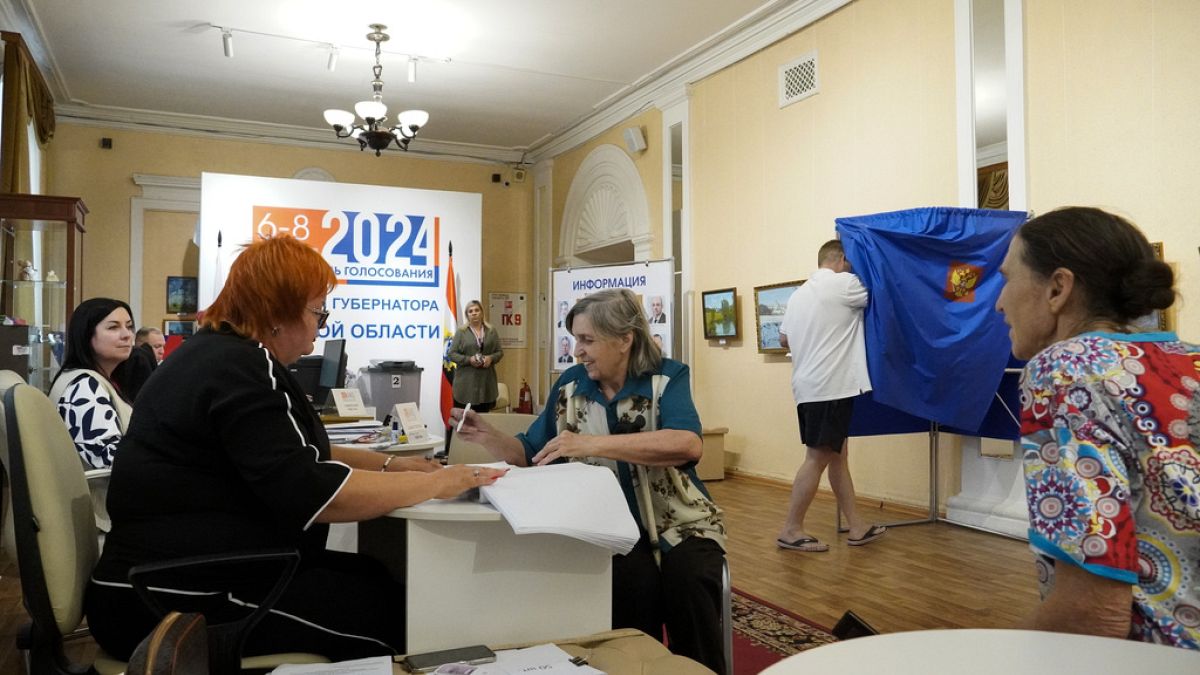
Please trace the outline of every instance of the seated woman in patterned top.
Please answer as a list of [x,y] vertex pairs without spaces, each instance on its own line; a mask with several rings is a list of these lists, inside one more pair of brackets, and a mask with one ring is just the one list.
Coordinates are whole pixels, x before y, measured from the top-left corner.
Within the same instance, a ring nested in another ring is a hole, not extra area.
[[85,467],[90,469],[111,467],[114,452],[126,429],[132,410],[119,385],[121,370],[132,352],[134,340],[134,325],[129,306],[125,302],[108,298],[94,298],[83,301],[73,312],[68,327],[63,364],[52,385],[49,397],[55,403],[70,432]]
[[1023,373],[1021,430],[1031,542],[1044,598],[1025,625],[1031,629],[1103,635],[1200,650],[1200,459],[1200,346],[1180,341],[1173,332],[1141,332],[1135,324],[1155,311],[1167,309],[1175,299],[1173,270],[1158,258],[1142,233],[1124,219],[1094,208],[1070,207],[1047,213],[1024,224],[1014,237],[1000,272],[1007,278],[996,306],[1009,324],[1014,356],[1029,360]]

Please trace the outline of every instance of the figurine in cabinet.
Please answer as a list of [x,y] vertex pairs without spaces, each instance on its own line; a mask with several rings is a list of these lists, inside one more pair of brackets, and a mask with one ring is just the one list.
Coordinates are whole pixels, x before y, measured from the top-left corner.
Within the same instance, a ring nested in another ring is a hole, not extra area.
[[32,261],[22,259],[18,259],[16,263],[19,269],[18,279],[22,281],[37,281],[37,270]]

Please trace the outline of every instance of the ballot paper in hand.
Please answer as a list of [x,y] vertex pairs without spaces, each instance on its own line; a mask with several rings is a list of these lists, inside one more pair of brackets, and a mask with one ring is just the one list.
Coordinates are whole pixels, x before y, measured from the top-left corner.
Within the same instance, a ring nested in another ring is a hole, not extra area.
[[572,537],[607,548],[615,553],[627,554],[639,539],[639,531],[615,476],[610,469],[577,462],[543,466],[514,468],[494,484],[481,487],[481,495],[503,515],[516,534],[551,533]]

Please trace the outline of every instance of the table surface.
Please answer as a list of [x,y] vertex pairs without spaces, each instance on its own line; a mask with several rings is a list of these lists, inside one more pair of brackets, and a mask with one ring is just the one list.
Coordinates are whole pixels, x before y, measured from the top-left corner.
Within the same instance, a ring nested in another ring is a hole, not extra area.
[[1200,653],[1190,650],[1110,638],[1039,631],[994,629],[963,629],[918,631],[878,635],[838,642],[794,654],[763,671],[763,675],[824,672],[886,672],[892,675],[924,675],[943,672],[970,672],[974,675],[1012,675],[1016,673],[1036,673],[1057,674],[1066,672],[1149,673],[1160,675],[1171,673],[1200,674]]
[[492,506],[468,500],[432,500],[394,511],[386,517],[358,523],[358,550],[383,562],[395,579],[405,581],[405,606],[409,620],[406,629],[408,649],[417,652],[444,649],[465,644],[490,644],[548,640],[565,635],[591,634],[611,627],[612,557],[608,549],[556,534],[517,534]]
[[386,517],[401,518],[412,520],[475,521],[497,521],[502,519],[501,515],[491,504],[484,504],[472,499],[431,499],[424,502],[408,507],[399,508],[389,513]]

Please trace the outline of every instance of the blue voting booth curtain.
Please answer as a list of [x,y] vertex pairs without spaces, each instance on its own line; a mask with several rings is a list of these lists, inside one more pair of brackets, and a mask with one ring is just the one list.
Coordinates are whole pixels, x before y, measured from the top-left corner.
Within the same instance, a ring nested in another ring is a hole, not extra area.
[[[1025,212],[934,207],[836,219],[837,228],[853,268],[872,294],[864,317],[868,363],[874,392],[857,406],[855,418],[871,415],[878,420],[885,419],[884,411],[871,408],[879,403],[916,419],[932,421],[971,434],[981,429],[993,404],[1011,349],[1006,326],[994,307],[1003,283],[998,271],[1015,229],[1027,219]],[[897,418],[895,431],[881,430],[866,433],[894,433],[913,430],[914,421]]]
[[[1019,374],[1006,371],[981,423],[975,428],[964,428],[942,424],[938,430],[955,434],[1013,440],[1019,439]],[[927,419],[911,415],[876,401],[872,391],[856,396],[850,428],[850,435],[855,436],[883,435],[929,431],[931,422]]]

